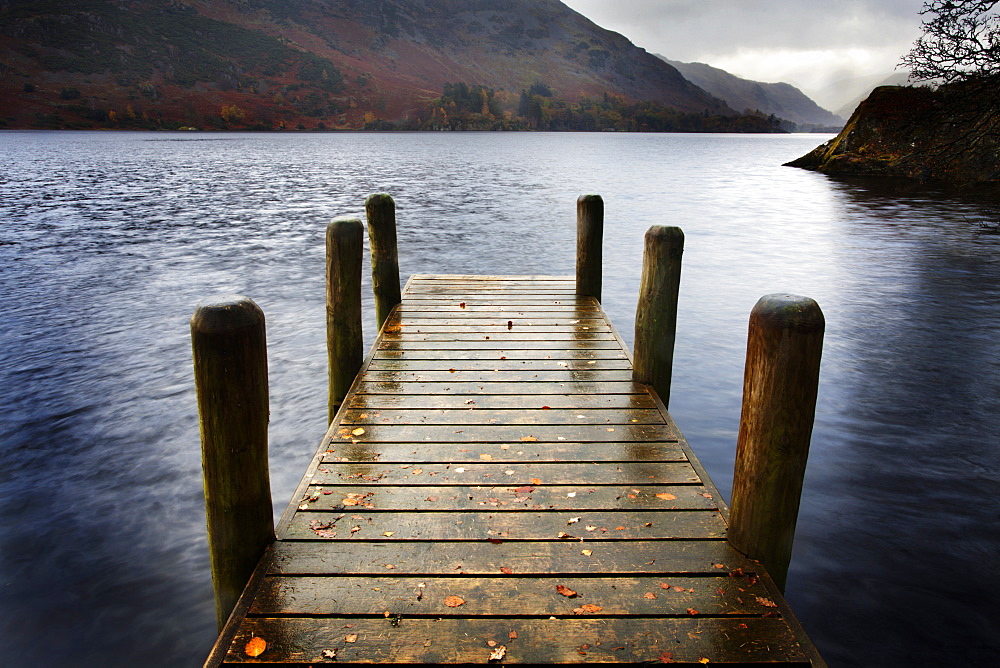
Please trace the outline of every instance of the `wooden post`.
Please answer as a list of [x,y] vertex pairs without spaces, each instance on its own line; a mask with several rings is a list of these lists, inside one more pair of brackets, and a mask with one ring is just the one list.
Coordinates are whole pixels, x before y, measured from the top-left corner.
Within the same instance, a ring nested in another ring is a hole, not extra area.
[[326,310],[329,378],[328,423],[332,423],[337,412],[362,365],[364,356],[362,331],[361,288],[363,245],[363,224],[358,218],[335,218],[327,227],[326,238]]
[[375,299],[377,329],[380,331],[392,308],[401,302],[396,229],[395,204],[391,196],[385,193],[371,194],[366,200],[365,205],[368,226],[372,271],[372,283]]
[[600,303],[602,287],[602,251],[604,220],[604,203],[601,195],[580,195],[577,201],[577,245],[576,268],[576,295],[581,296],[592,296]]
[[815,411],[825,320],[819,305],[811,299],[793,295],[773,294],[761,297],[750,315],[741,419],[738,438],[732,499],[729,541],[735,548],[764,565],[779,588],[784,592]]
[[665,407],[669,406],[682,256],[684,243],[684,234],[679,227],[653,226],[645,233],[643,264],[636,315],[635,330],[633,380],[653,386]]
[[222,295],[200,303],[191,320],[194,371],[200,420],[204,487],[208,533],[218,626],[221,630],[267,546],[275,540],[268,470],[267,435],[269,407],[264,313],[250,298],[233,295]]

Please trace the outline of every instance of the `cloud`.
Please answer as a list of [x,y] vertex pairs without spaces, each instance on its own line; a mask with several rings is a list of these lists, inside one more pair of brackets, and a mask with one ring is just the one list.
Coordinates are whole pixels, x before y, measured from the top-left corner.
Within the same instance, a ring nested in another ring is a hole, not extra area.
[[566,4],[604,27],[621,33],[643,48],[676,60],[706,62],[745,77],[766,81],[789,81],[817,89],[834,79],[891,72],[920,32],[922,0],[795,0],[791,2],[752,0],[566,0]]

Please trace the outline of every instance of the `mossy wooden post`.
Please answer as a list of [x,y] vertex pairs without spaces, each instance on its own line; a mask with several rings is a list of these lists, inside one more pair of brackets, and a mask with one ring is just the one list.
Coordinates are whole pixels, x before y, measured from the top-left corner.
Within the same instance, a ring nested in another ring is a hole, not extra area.
[[592,296],[600,303],[602,287],[602,253],[604,221],[604,203],[601,195],[580,195],[577,201],[577,244],[576,267],[576,294],[580,296]]
[[194,372],[199,412],[208,535],[218,625],[221,630],[267,546],[275,540],[268,470],[267,433],[269,406],[264,313],[250,298],[234,295],[221,295],[199,303],[191,320]]
[[735,548],[764,565],[780,589],[784,590],[792,546],[815,411],[825,320],[818,303],[808,298],[783,294],[763,296],[752,310],[749,325],[741,420],[738,437],[731,510],[729,541]]
[[678,299],[684,240],[684,234],[679,227],[653,226],[645,233],[643,262],[635,324],[633,380],[647,384],[654,388],[665,406],[669,406],[678,304]]
[[347,394],[362,364],[364,358],[361,307],[361,287],[364,226],[358,218],[335,218],[327,227],[326,238],[326,310],[329,378],[328,423],[332,423],[336,413]]
[[395,205],[391,196],[385,193],[371,194],[366,200],[365,205],[368,226],[372,271],[372,284],[375,300],[377,329],[380,331],[392,308],[401,302],[401,298],[397,244]]

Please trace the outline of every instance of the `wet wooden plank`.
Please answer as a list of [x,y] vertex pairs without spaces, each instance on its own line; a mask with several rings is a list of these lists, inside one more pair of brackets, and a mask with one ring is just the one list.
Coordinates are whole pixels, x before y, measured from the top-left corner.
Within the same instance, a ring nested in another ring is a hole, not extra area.
[[549,408],[491,410],[468,405],[460,409],[392,409],[370,410],[349,409],[341,417],[341,423],[346,425],[393,424],[486,425],[495,424],[518,425],[568,425],[591,424],[609,425],[648,424],[664,424],[664,419],[657,409],[555,409]]
[[[567,441],[588,442],[660,441],[677,438],[678,434],[669,424],[631,424],[608,426],[601,424],[547,425],[517,425],[501,424],[486,426],[476,425],[388,424],[370,424],[363,427],[342,426],[334,434],[344,440],[367,442],[387,441],[392,442],[406,442],[441,441],[487,443],[510,443],[544,441],[549,442]],[[357,433],[361,428],[365,431]]]
[[394,541],[473,541],[506,540],[600,542],[608,541],[722,539],[726,533],[726,525],[718,511],[704,510],[676,511],[550,511],[462,511],[417,513],[402,511],[377,511],[358,506],[339,512],[299,511],[293,517],[284,536],[286,540],[356,541],[364,540]]
[[721,573],[746,579],[754,575],[756,566],[722,540],[673,540],[669,541],[634,541],[624,544],[587,542],[584,546],[577,541],[539,542],[520,541],[445,543],[417,542],[358,542],[351,543],[277,542],[271,572],[280,575],[323,574],[365,576],[386,574],[385,564],[395,564],[393,574],[438,576],[462,573],[466,575],[497,575],[504,566],[521,575],[563,575],[648,574],[666,578],[675,575],[717,575]]
[[[309,576],[268,578],[250,610],[254,615],[321,615],[334,613],[339,616],[370,615],[386,610],[406,616],[475,618],[485,616],[518,618],[527,610],[533,615],[572,616],[585,603],[601,606],[601,618],[628,616],[759,616],[774,611],[775,606],[763,585],[725,576],[691,578],[687,577],[537,577],[519,576],[510,566],[511,575],[496,574],[492,577],[392,577],[396,564],[387,563],[382,577],[356,578]],[[466,602],[457,607],[448,606],[449,596],[457,596]],[[575,593],[571,597],[560,593],[560,587]]]
[[[371,619],[345,618],[249,618],[234,639],[225,660],[235,663],[254,661],[304,663],[325,661],[324,652],[333,653],[337,664],[408,663],[486,664],[497,646],[504,646],[504,665],[605,663],[651,664],[667,661],[695,666],[724,663],[782,662],[792,666],[809,666],[808,658],[782,619],[681,617],[661,619],[654,618],[590,619],[580,617],[553,619],[397,619],[390,608],[390,616]],[[251,637],[265,638],[269,647],[258,659],[250,659],[244,651]],[[345,642],[349,634],[355,642]]]
[[554,343],[565,341],[585,342],[598,341],[612,341],[617,345],[614,335],[610,332],[544,331],[537,332],[514,330],[495,331],[491,333],[482,333],[473,331],[465,332],[452,332],[424,333],[405,330],[403,331],[386,331],[381,337],[384,342],[461,341],[495,341],[493,348],[501,347],[508,342],[523,341],[543,341]]
[[402,465],[358,462],[343,462],[337,467],[325,465],[317,469],[312,480],[313,484],[352,484],[365,485],[374,482],[385,484],[434,485],[446,484],[483,485],[498,484],[519,486],[548,484],[555,485],[690,484],[701,484],[701,479],[688,462],[617,462],[607,466],[599,462],[587,463],[465,463],[453,465],[431,462],[406,468]]
[[516,369],[470,370],[457,368],[441,371],[416,371],[368,370],[364,376],[371,382],[399,382],[449,382],[453,381],[470,382],[513,383],[556,382],[574,381],[585,382],[601,382],[632,381],[632,372],[627,370],[575,369],[563,368],[552,370],[524,370]]
[[569,396],[562,394],[538,395],[466,395],[450,394],[442,395],[354,395],[345,402],[348,409],[376,410],[390,408],[427,409],[510,409],[548,406],[553,409],[587,410],[605,408],[632,409],[655,408],[655,404],[649,394],[590,394]]
[[374,352],[373,360],[421,360],[460,361],[521,360],[629,360],[624,351],[620,349],[550,349],[531,348],[525,349],[496,349],[488,352],[476,349],[406,349],[380,349]]
[[481,340],[432,341],[408,341],[380,339],[378,343],[378,350],[447,350],[452,351],[473,350],[480,351],[484,350],[496,351],[500,357],[507,351],[516,350],[528,350],[538,354],[542,351],[554,350],[566,352],[581,350],[606,350],[621,351],[620,345],[616,340],[594,339],[565,341],[545,340],[491,340],[485,338]]
[[608,359],[572,359],[568,360],[546,359],[481,359],[477,360],[435,359],[415,359],[407,357],[393,359],[377,358],[372,360],[368,368],[372,371],[449,371],[453,369],[460,369],[465,372],[477,370],[482,371],[498,371],[581,370],[626,370],[631,372],[631,364],[626,358]]
[[502,444],[478,444],[426,442],[416,443],[401,443],[381,442],[377,444],[366,443],[330,442],[322,458],[323,463],[352,462],[408,463],[412,464],[448,462],[457,465],[464,463],[483,461],[482,454],[490,454],[494,463],[566,462],[638,462],[642,461],[683,462],[688,460],[684,448],[676,441],[619,443],[527,442],[514,445]]
[[458,511],[471,510],[477,511],[494,508],[502,510],[558,510],[595,512],[605,510],[718,510],[717,503],[705,487],[685,485],[560,486],[433,486],[419,487],[376,484],[361,490],[352,485],[311,485],[299,506],[299,510],[342,511],[360,506],[368,510]]
[[585,381],[504,383],[470,382],[409,383],[393,382],[374,382],[363,380],[356,385],[356,394],[429,395],[463,394],[470,395],[549,395],[557,394],[572,395],[635,394],[641,385],[630,382],[595,382]]

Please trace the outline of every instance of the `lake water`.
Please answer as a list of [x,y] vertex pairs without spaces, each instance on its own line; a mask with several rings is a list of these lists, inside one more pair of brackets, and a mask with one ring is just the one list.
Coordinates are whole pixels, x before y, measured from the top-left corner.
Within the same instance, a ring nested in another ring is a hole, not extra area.
[[[324,230],[331,217],[362,214],[366,194],[389,191],[397,201],[401,273],[574,273],[575,199],[580,193],[599,192],[607,202],[604,306],[630,345],[644,232],[652,224],[679,225],[686,235],[671,413],[728,499],[735,451],[748,314],[761,294],[790,291],[817,299],[828,321],[816,424],[786,596],[831,666],[988,665],[1000,651],[997,613],[1000,522],[1000,235],[981,233],[979,222],[998,222],[998,200],[904,185],[840,181],[780,165],[827,139],[819,136],[567,134],[176,134],[0,132],[0,614],[4,665],[157,666],[200,665],[214,640],[214,616],[204,523],[198,430],[187,323],[198,300],[224,291],[251,295],[267,313],[271,396],[271,476],[276,513],[281,513],[325,429]],[[366,347],[374,337],[371,298],[366,298]]]

